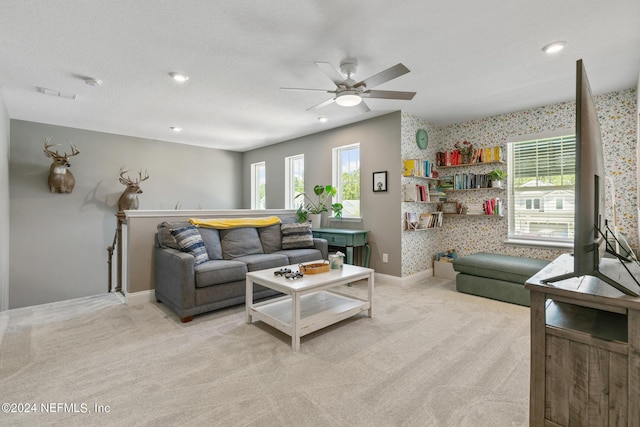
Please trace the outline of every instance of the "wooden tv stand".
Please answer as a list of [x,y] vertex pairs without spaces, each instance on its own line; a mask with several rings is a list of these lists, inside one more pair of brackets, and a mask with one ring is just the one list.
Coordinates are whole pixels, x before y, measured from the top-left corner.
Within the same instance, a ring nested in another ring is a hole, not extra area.
[[[590,276],[577,277],[545,285],[542,280],[572,271],[574,258],[567,254],[561,256],[527,281],[525,287],[531,291],[531,368],[530,391],[530,426],[596,425],[600,426],[619,425],[640,427],[640,298],[626,295],[600,280]],[[603,262],[609,271],[619,269],[626,273],[618,260],[604,258]]]

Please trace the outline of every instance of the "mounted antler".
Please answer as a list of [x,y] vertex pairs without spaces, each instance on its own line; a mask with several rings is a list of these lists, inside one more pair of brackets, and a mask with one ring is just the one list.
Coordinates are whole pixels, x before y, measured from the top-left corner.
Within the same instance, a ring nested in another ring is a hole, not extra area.
[[137,210],[139,205],[137,194],[142,194],[143,192],[139,186],[141,182],[146,180],[150,177],[146,169],[144,178],[141,169],[138,173],[138,177],[134,182],[127,174],[126,178],[124,175],[129,172],[124,166],[120,168],[120,176],[119,181],[127,187],[118,200],[118,211],[131,210]]
[[49,149],[54,145],[50,144],[51,137],[46,137],[44,145],[44,155],[52,159],[48,181],[48,184],[52,193],[71,193],[75,185],[75,180],[73,174],[68,169],[71,165],[69,162],[69,158],[80,153],[76,146],[71,142],[72,154],[67,154],[66,152],[62,155],[56,150],[55,152]]

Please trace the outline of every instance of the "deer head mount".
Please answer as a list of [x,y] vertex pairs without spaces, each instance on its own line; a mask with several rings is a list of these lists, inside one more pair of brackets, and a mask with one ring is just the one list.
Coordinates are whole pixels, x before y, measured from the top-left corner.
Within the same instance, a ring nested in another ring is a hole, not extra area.
[[73,152],[70,154],[65,153],[61,155],[57,150],[54,152],[49,149],[54,145],[50,144],[51,137],[46,137],[44,145],[44,155],[52,159],[48,181],[50,192],[55,193],[71,193],[75,185],[75,180],[73,175],[68,168],[70,167],[69,158],[80,153],[76,146],[72,143],[70,143]]
[[149,177],[148,173],[145,169],[145,174],[144,178],[141,169],[138,173],[138,178],[133,182],[129,176],[123,176],[130,171],[127,171],[124,166],[120,168],[120,176],[119,180],[126,188],[118,200],[118,211],[131,210],[138,210],[139,203],[137,195],[143,193],[143,192],[139,185],[143,181],[147,180]]

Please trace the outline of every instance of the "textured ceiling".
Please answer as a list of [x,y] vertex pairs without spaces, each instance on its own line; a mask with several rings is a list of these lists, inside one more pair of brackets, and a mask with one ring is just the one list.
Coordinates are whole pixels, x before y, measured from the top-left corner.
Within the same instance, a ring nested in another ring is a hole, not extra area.
[[[236,151],[244,151],[361,120],[400,109],[437,124],[452,123],[574,99],[575,60],[583,58],[595,94],[636,87],[640,64],[640,0],[514,0],[510,1],[356,0],[248,0],[244,1],[178,0],[0,0],[0,87],[11,118]],[[282,91],[279,87],[335,88],[313,61],[327,61],[337,66],[344,57],[357,57],[360,66],[354,80],[361,80],[400,62],[412,71],[376,89],[418,92],[412,101],[366,100],[372,111],[364,114],[335,104],[318,111],[304,111],[331,95],[308,91]],[[542,53],[541,46],[556,40],[567,40],[567,49],[551,57]],[[78,95],[74,100],[46,96],[37,91],[38,86]],[[181,71],[191,76],[187,84],[177,85],[167,73]],[[99,88],[84,84],[87,76],[104,81]],[[170,125],[184,128],[181,133],[171,132]],[[328,117],[328,123],[319,123],[318,116]]]

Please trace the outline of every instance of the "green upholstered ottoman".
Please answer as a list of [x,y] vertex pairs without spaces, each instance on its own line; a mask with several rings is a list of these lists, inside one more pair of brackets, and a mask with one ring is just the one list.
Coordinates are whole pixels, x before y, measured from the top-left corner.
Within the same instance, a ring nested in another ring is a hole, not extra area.
[[456,259],[453,264],[454,270],[460,273],[456,276],[456,289],[461,292],[526,306],[530,305],[529,291],[524,288],[525,281],[549,264],[550,261],[488,253],[477,253]]

